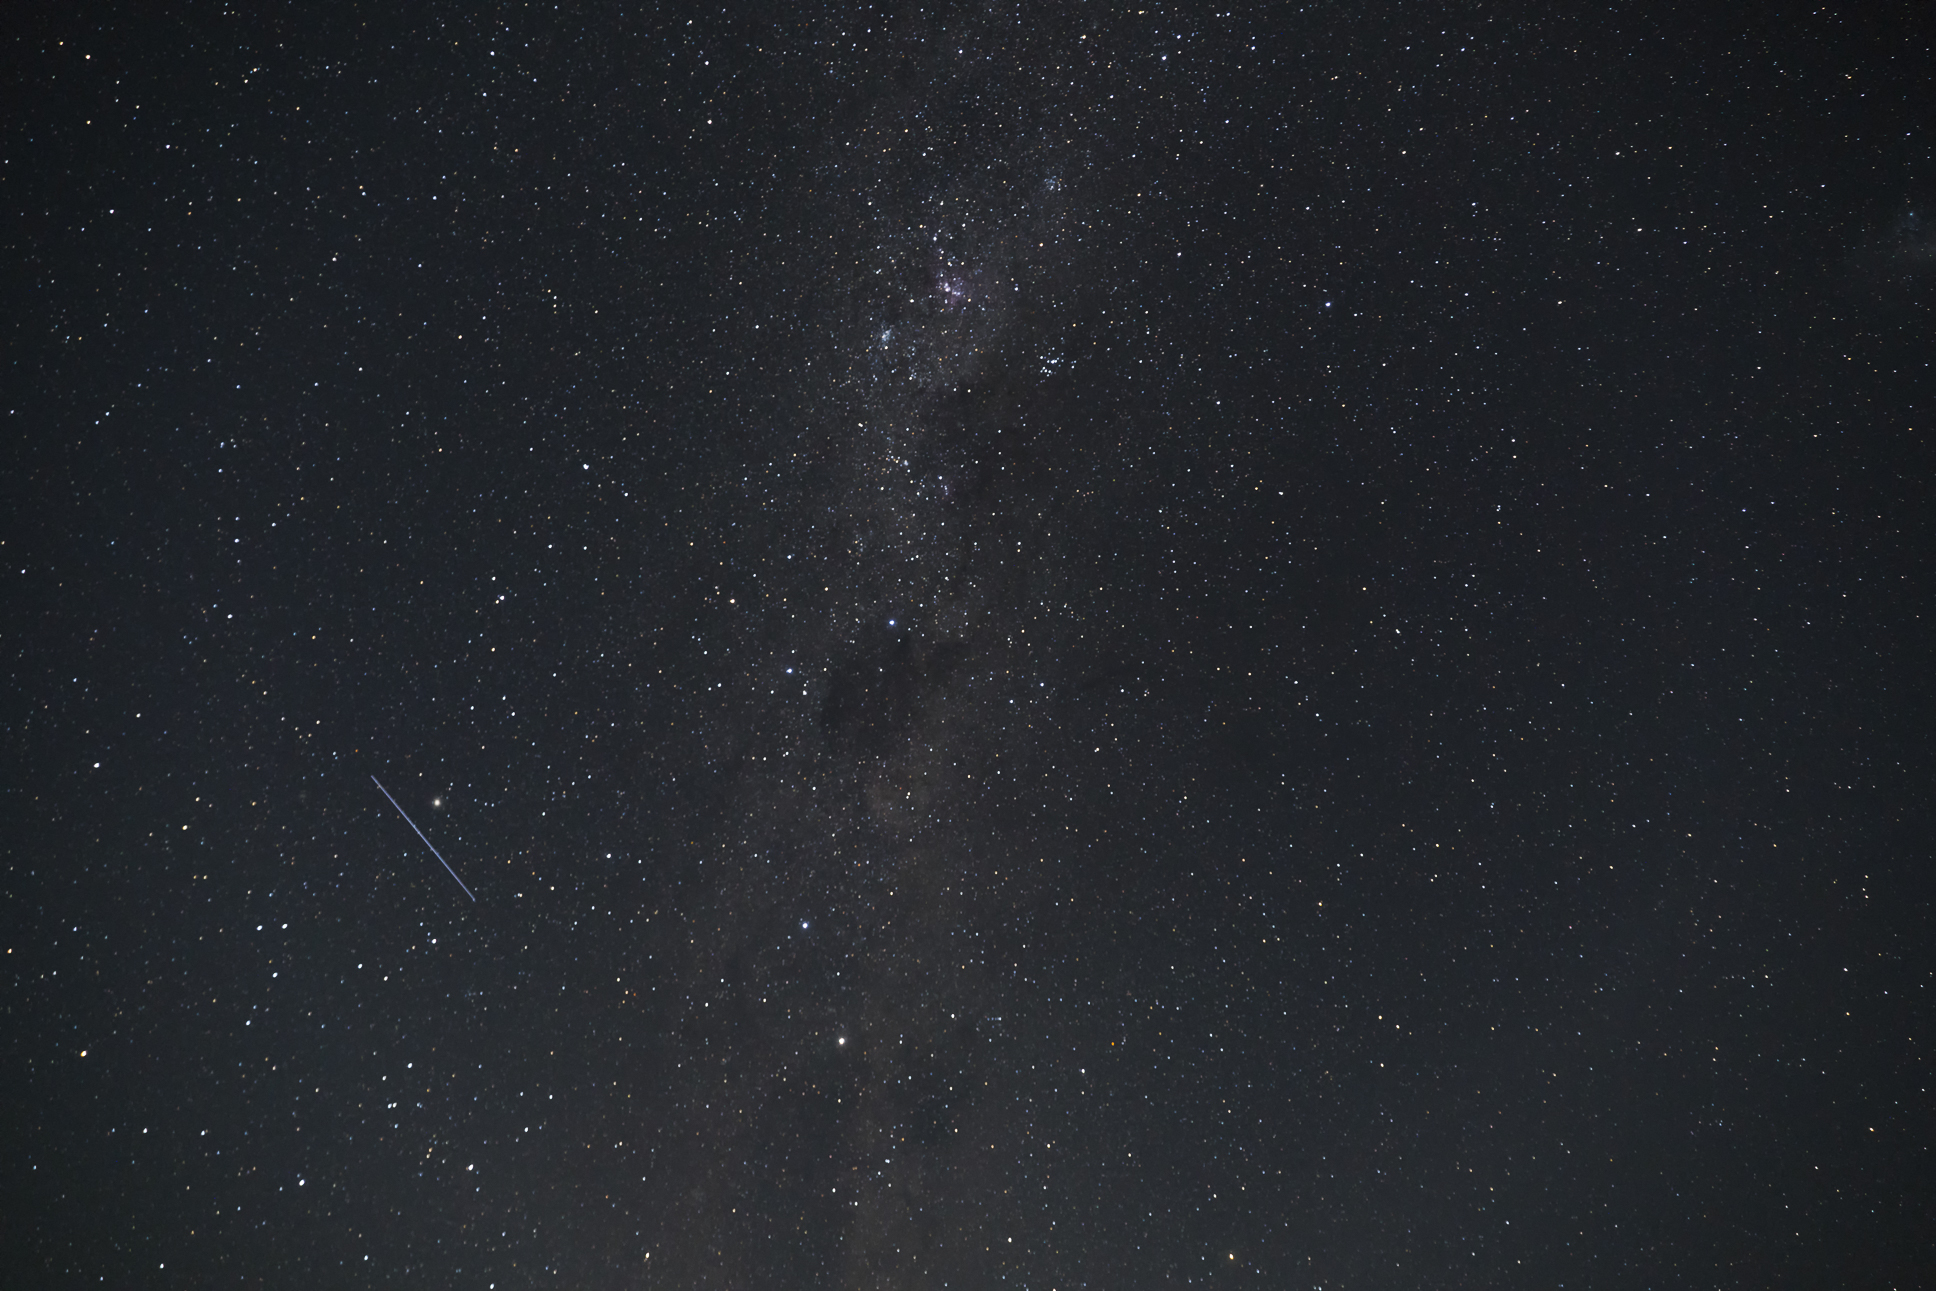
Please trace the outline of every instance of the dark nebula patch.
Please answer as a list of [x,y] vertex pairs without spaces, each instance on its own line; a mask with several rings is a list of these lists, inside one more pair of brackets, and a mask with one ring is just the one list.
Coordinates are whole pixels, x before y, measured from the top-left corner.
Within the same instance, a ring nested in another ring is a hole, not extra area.
[[909,634],[897,634],[890,628],[876,635],[875,647],[836,667],[829,676],[819,722],[837,752],[864,757],[880,757],[898,740],[919,734],[928,701],[943,689],[966,661],[967,647],[960,641],[918,642]]

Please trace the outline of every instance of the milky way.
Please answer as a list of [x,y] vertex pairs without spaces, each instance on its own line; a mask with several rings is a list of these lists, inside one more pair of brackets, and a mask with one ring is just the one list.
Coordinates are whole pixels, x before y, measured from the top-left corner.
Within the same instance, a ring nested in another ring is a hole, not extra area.
[[1049,1151],[1026,1109],[1081,1097],[1073,1044],[1027,1071],[988,1058],[1022,1032],[1037,1036],[1063,1003],[1018,972],[1028,946],[1053,942],[1081,880],[1081,808],[1042,812],[1043,784],[1089,784],[1064,764],[1097,753],[1098,692],[1125,693],[1101,635],[1107,559],[1093,532],[1133,470],[1119,456],[1139,417],[1118,355],[1096,337],[1110,298],[1097,282],[1139,268],[1102,198],[1122,196],[1099,172],[1111,139],[1060,91],[1041,51],[1017,56],[1011,31],[905,35],[900,54],[915,92],[873,105],[816,159],[814,220],[782,245],[807,266],[782,276],[785,305],[757,316],[804,392],[799,423],[774,436],[772,474],[746,486],[780,496],[753,535],[724,535],[720,594],[730,608],[745,599],[750,626],[727,671],[716,756],[731,769],[718,820],[693,849],[677,918],[653,952],[682,965],[680,1126],[697,1184],[666,1200],[663,1259],[686,1277],[768,1278],[758,1251],[807,1249],[774,1233],[809,1233],[837,1252],[840,1285],[917,1285],[937,1262],[979,1264],[1017,1204],[1007,1161]]

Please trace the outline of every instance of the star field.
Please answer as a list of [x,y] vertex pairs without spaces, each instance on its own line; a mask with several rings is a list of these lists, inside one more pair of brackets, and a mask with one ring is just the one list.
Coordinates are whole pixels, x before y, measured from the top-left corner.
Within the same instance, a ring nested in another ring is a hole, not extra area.
[[1904,7],[1857,14],[1434,9],[425,7],[333,13],[193,4],[166,16],[69,7],[21,26],[0,179],[9,221],[5,609],[5,1265],[19,1285],[914,1288],[1918,1285],[1930,1233],[1928,703],[1930,313],[1928,26]]

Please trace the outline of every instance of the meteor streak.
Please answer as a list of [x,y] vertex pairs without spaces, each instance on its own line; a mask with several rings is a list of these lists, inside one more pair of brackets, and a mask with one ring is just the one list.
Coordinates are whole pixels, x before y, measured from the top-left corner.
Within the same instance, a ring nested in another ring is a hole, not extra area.
[[476,903],[477,898],[440,853],[394,798],[381,784],[373,774],[371,780],[383,795],[392,803],[414,831],[469,897]]

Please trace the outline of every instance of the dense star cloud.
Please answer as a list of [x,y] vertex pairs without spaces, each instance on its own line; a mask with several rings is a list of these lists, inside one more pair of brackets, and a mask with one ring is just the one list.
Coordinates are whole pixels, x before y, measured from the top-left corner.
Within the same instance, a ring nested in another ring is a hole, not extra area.
[[172,18],[49,13],[21,37],[7,124],[7,482],[5,1266],[20,1284],[757,1287],[1912,1285],[1928,1241],[1928,688],[1928,40],[1905,21],[1459,10],[849,7],[696,13],[435,6],[356,16],[190,7]]

